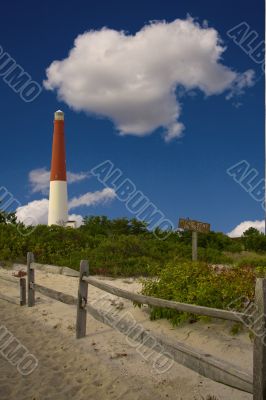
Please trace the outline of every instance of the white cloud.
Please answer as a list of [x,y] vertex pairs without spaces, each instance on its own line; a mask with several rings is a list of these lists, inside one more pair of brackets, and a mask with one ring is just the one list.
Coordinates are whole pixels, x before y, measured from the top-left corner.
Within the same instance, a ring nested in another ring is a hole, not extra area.
[[[22,222],[26,225],[30,225],[47,224],[48,218],[48,213],[49,199],[42,199],[30,202],[23,206],[17,208],[16,213],[18,220]],[[103,204],[115,198],[115,193],[113,189],[106,188],[101,191],[89,192],[79,197],[76,197],[69,201],[69,210],[76,208],[80,206],[94,206],[98,204]],[[74,214],[70,214],[69,217],[70,220],[76,220],[79,227],[82,223],[83,217],[80,215]]]
[[78,182],[88,178],[89,176],[89,174],[85,172],[75,173],[68,171],[67,174],[67,178],[68,184],[70,184]]
[[[39,168],[33,170],[29,172],[29,181],[31,189],[32,192],[35,193],[40,192],[44,194],[47,194],[49,190],[50,176],[50,171],[49,171],[45,168]],[[68,184],[69,184],[81,181],[88,178],[89,174],[84,172],[76,173],[75,173],[68,171],[67,174]]]
[[248,70],[243,73],[238,75],[234,82],[233,82],[231,91],[229,93],[226,97],[227,101],[235,96],[239,96],[242,95],[247,87],[251,87],[254,85],[254,81],[255,75],[253,70]]
[[41,200],[37,200],[30,202],[26,205],[19,207],[16,211],[17,219],[22,222],[26,225],[30,225],[47,224],[48,218],[48,206],[49,202],[48,199],[43,199]]
[[80,215],[74,214],[72,214],[68,216],[69,220],[70,220],[76,221],[76,226],[78,227],[82,225],[83,223],[83,217]]
[[30,171],[28,176],[31,189],[33,193],[39,192],[43,193],[47,193],[49,186],[50,172],[45,168],[38,168],[40,169],[35,169],[31,171]]
[[202,26],[189,17],[185,20],[178,19],[170,23],[162,22],[154,22],[144,27],[134,35],[130,35],[124,32],[105,28],[98,31],[89,31],[80,35],[75,39],[74,46],[70,51],[68,57],[61,61],[55,61],[46,69],[47,79],[43,85],[49,90],[56,90],[59,98],[75,110],[81,110],[110,118],[122,135],[133,134],[139,136],[145,136],[160,127],[164,128],[166,141],[181,136],[184,128],[180,120],[181,109],[176,90],[181,87],[186,94],[197,88],[207,96],[220,94],[226,90],[228,99],[235,95],[242,94],[245,88],[253,85],[254,77],[254,72],[250,70],[240,74],[227,67],[221,63],[222,55],[225,50],[216,30],[208,27],[205,21]]
[[[18,220],[22,222],[26,225],[37,225],[42,224],[47,225],[48,217],[48,213],[49,199],[43,199],[41,200],[36,200],[31,202],[26,205],[22,206],[17,209],[16,213]],[[74,220],[77,222],[77,226],[81,226],[83,219],[82,215],[72,214],[69,216],[69,220]]]
[[264,220],[258,221],[260,220],[256,220],[254,221],[245,221],[236,226],[231,232],[227,233],[228,236],[233,237],[241,237],[244,232],[251,227],[253,227],[257,229],[261,232],[264,232],[265,226],[265,222]]
[[69,203],[69,208],[71,209],[76,208],[82,206],[89,206],[96,205],[100,203],[105,203],[109,201],[115,199],[116,195],[114,190],[110,188],[106,188],[101,191],[91,192],[87,193],[78,197],[73,198]]

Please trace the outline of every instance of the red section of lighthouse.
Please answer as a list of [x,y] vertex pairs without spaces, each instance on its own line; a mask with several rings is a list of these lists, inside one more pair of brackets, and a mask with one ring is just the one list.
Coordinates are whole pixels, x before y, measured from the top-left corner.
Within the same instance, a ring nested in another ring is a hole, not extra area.
[[49,209],[48,218],[48,225],[65,225],[68,220],[67,191],[66,162],[65,142],[64,127],[64,113],[59,110],[55,112],[54,125],[52,155],[51,165],[50,182]]
[[52,153],[51,168],[50,181],[66,181],[66,158],[65,147],[64,124],[64,115],[61,111],[57,111],[55,116],[54,125],[53,140]]

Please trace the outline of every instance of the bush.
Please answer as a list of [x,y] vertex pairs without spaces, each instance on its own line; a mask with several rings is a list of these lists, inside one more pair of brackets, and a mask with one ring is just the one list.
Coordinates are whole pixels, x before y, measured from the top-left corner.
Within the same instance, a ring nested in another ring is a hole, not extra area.
[[207,247],[208,248],[199,248],[198,251],[198,257],[199,261],[201,261],[213,264],[230,264],[232,263],[232,259],[230,256],[226,255],[220,251],[219,250]]
[[[84,225],[76,229],[54,226],[38,225],[32,233],[28,231],[32,228],[25,228],[21,223],[18,231],[16,223],[10,223],[9,215],[0,225],[0,260],[12,262],[26,262],[26,254],[29,250],[34,253],[37,262],[51,264],[79,269],[80,259],[89,259],[90,272],[112,276],[146,276],[153,273],[154,268],[157,267],[162,270],[170,262],[183,262],[191,259],[191,232],[173,232],[164,240],[158,240],[153,233],[147,229],[146,224],[135,219],[120,218],[111,220],[104,216],[93,216],[84,218]],[[211,232],[207,234],[199,234],[199,243],[198,253],[200,261],[215,264],[231,264],[238,254],[227,255],[226,251],[235,251],[243,246],[242,239],[235,240],[221,233]],[[255,232],[250,232],[252,239]],[[21,235],[19,231],[23,231],[25,235]],[[263,266],[263,262],[255,265]]]
[[242,237],[243,242],[246,250],[260,252],[265,252],[266,250],[266,236],[254,228],[252,227],[247,230],[244,233]]
[[[158,277],[145,280],[142,280],[142,294],[169,300],[222,309],[227,309],[230,303],[234,302],[234,309],[240,311],[243,307],[243,297],[253,300],[254,296],[255,280],[255,274],[254,270],[248,267],[243,267],[225,268],[219,273],[215,271],[205,263],[187,262],[169,262],[163,270],[156,269],[152,272]],[[153,307],[151,311],[151,319],[166,318],[176,325],[188,319],[197,320],[199,316],[184,313],[169,309]]]
[[266,269],[266,256],[256,256],[252,257],[246,257],[240,260],[237,264],[238,267],[250,267],[252,268],[261,267]]

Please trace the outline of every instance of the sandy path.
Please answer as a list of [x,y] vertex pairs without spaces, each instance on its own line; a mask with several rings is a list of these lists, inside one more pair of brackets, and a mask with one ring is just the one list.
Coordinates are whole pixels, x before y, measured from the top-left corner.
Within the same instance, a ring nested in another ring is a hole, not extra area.
[[[53,400],[57,399],[98,400],[119,400],[158,400],[166,399],[185,400],[202,400],[201,396],[214,395],[220,400],[251,400],[253,396],[211,381],[175,363],[168,371],[158,376],[153,367],[153,360],[147,360],[129,344],[125,336],[88,316],[87,327],[87,337],[79,341],[75,340],[75,307],[56,302],[46,297],[37,295],[37,305],[32,308],[16,306],[0,300],[0,322],[20,340],[39,361],[38,367],[30,376],[21,376],[15,366],[11,365],[0,355],[0,400]],[[131,302],[110,295],[108,300],[116,311],[122,313],[130,311],[136,320],[141,322],[148,330],[168,335],[195,347],[208,350],[208,352],[250,369],[252,356],[251,344],[245,333],[233,338],[228,334],[229,326],[223,323],[199,323],[173,329],[167,321],[150,322],[146,311],[131,307]],[[78,279],[38,272],[36,281],[44,285],[76,296]],[[115,280],[110,283],[136,292],[139,288],[138,283],[134,281]],[[0,291],[11,296],[17,295],[17,288],[7,282],[0,280]],[[89,299],[97,304],[103,293],[89,285]],[[120,310],[115,309],[117,304],[122,300],[124,307]]]

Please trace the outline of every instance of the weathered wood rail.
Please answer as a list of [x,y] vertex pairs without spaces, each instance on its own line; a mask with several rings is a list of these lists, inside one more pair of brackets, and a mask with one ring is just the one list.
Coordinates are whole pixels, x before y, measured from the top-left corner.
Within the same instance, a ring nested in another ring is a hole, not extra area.
[[130,292],[113,286],[100,281],[94,278],[90,277],[83,277],[83,281],[85,281],[90,284],[102,290],[112,294],[132,301],[141,304],[146,304],[152,306],[172,309],[183,312],[216,318],[227,320],[240,322],[252,317],[243,313],[235,312],[224,310],[206,307],[166,300],[158,298],[147,296],[142,295]]
[[77,300],[75,297],[68,294],[63,293],[50,288],[45,287],[41,285],[34,283],[33,287],[34,291],[36,291],[44,295],[53,299],[69,305],[75,305],[77,304]]
[[[250,315],[242,313],[187,304],[136,294],[113,286],[89,276],[88,262],[83,260],[80,265],[80,273],[77,298],[73,296],[43,286],[35,282],[34,267],[34,257],[32,253],[28,253],[27,260],[27,277],[28,307],[35,306],[35,295],[36,291],[55,300],[77,307],[76,328],[76,335],[78,339],[86,336],[86,319],[88,313],[97,320],[110,326],[137,342],[158,352],[163,351],[163,355],[208,378],[248,393],[253,393],[253,400],[266,400],[266,348],[264,344],[266,333],[266,279],[257,279],[254,313]],[[197,350],[184,344],[148,331],[138,323],[132,324],[132,320],[114,316],[103,310],[98,309],[87,303],[88,299],[88,284],[116,296],[121,297],[140,304],[145,304],[155,307],[161,307],[173,309],[179,311],[237,322],[254,321],[256,332],[260,332],[255,337],[253,355],[253,374],[237,366]],[[16,278],[3,277],[0,274],[0,278],[17,283]],[[11,300],[6,298],[0,294],[0,299]]]
[[87,312],[97,320],[110,326],[134,340],[158,352],[162,351],[162,355],[212,380],[243,391],[249,393],[253,393],[253,379],[252,374],[235,365],[199,351],[191,347],[184,344],[148,331],[129,320],[122,318],[116,318],[108,313],[97,309],[90,305],[86,305]]

